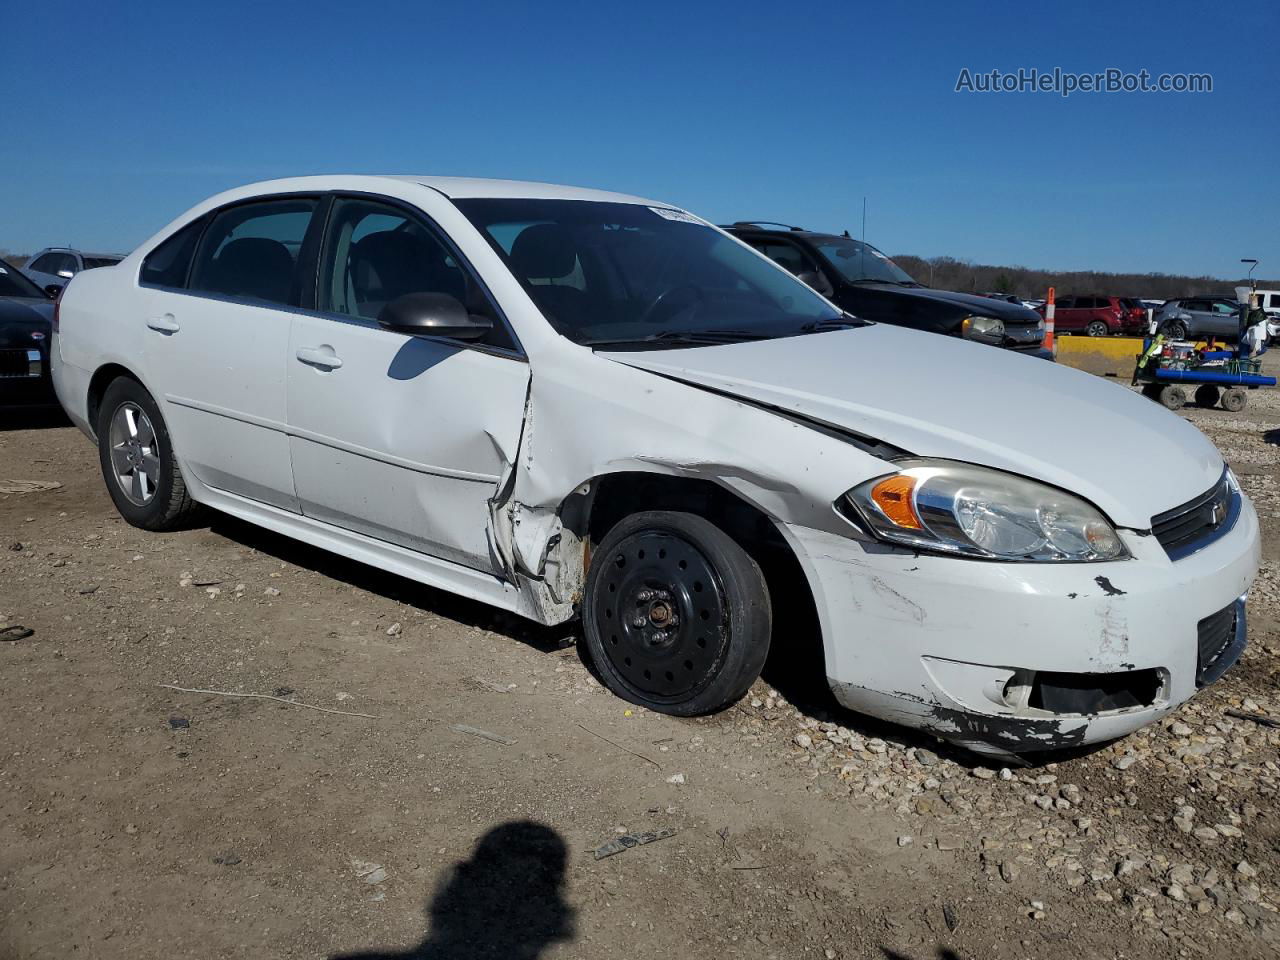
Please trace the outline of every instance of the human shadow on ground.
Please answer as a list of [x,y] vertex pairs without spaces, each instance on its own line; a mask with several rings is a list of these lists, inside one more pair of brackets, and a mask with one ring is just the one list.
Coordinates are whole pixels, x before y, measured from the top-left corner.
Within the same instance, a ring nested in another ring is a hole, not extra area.
[[537,960],[549,946],[575,938],[575,911],[564,899],[567,846],[558,833],[550,827],[530,821],[512,821],[492,829],[481,838],[471,856],[445,872],[428,907],[428,929],[422,942],[405,950],[375,950],[335,955],[330,960]]

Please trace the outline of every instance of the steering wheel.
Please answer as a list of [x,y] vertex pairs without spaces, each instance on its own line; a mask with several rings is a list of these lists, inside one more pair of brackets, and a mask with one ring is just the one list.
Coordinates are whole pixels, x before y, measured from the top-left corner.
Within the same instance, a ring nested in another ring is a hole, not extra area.
[[655,298],[638,318],[637,322],[641,324],[652,322],[660,307],[669,305],[682,293],[693,293],[691,304],[701,302],[704,298],[704,294],[701,288],[690,284],[683,284],[669,288]]

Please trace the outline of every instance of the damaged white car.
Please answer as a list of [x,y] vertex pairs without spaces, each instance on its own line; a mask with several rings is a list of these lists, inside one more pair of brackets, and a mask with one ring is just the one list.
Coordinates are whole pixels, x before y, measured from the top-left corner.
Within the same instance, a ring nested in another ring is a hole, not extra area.
[[1245,645],[1244,597],[1259,567],[1258,519],[1215,447],[1197,429],[1135,393],[1082,373],[973,344],[852,318],[751,248],[682,209],[634,197],[540,184],[443,178],[338,176],[282,180],[234,190],[194,207],[117,266],[77,276],[60,301],[52,363],[57,392],[68,413],[97,443],[110,496],[129,523],[157,531],[179,524],[197,503],[395,573],[551,624],[580,616],[594,666],[617,695],[657,711],[686,715],[718,710],[745,694],[770,653],[799,655],[806,611],[820,634],[827,681],[842,704],[989,752],[1018,753],[1112,739],[1160,718],[1229,668]]

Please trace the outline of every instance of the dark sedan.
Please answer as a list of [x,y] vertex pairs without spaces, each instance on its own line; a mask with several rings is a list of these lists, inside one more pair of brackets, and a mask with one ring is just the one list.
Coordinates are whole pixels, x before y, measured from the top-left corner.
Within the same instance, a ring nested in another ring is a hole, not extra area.
[[54,305],[43,291],[8,263],[0,259],[0,408],[14,406],[57,406],[57,401],[52,388],[49,369],[49,355]]

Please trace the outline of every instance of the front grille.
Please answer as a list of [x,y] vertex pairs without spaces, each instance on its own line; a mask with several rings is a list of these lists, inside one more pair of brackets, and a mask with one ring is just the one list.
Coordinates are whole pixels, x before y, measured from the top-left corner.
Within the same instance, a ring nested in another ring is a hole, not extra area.
[[1222,477],[1212,489],[1190,501],[1152,518],[1152,532],[1171,559],[1177,560],[1199,550],[1230,530],[1238,516],[1240,505],[1240,496],[1225,470]]
[[1198,662],[1196,681],[1198,687],[1206,686],[1216,681],[1239,658],[1247,639],[1244,600],[1237,600],[1224,609],[1201,620],[1197,626]]
[[0,353],[0,378],[38,378],[41,374],[41,360],[39,351],[32,349],[2,349]]

